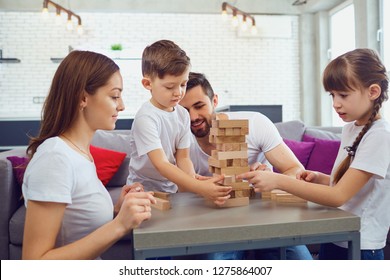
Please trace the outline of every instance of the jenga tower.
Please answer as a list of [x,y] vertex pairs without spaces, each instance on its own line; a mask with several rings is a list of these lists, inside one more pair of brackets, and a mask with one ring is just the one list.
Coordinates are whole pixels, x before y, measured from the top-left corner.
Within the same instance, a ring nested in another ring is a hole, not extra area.
[[211,155],[208,160],[209,166],[209,171],[214,174],[225,174],[225,178],[222,185],[232,187],[231,198],[222,207],[229,207],[240,206],[249,204],[249,197],[251,194],[251,188],[248,182],[236,179],[235,175],[237,175],[249,171],[248,160],[248,148],[245,137],[249,131],[249,125],[248,120],[229,120],[226,114],[221,113],[216,115],[216,119],[212,121],[212,127],[210,131],[210,143],[215,143],[217,149],[212,151]]

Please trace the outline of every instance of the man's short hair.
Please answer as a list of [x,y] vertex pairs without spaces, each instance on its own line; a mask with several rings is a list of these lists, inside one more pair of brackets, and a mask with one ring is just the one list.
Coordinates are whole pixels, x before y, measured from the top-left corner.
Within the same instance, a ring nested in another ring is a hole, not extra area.
[[188,80],[186,89],[187,91],[197,86],[201,86],[201,87],[206,95],[207,95],[211,101],[214,96],[215,95],[213,89],[210,84],[205,75],[201,73],[191,72],[190,72],[189,76],[189,80]]
[[142,59],[142,72],[143,76],[149,76],[154,79],[157,75],[161,79],[167,74],[169,75],[178,76],[182,74],[187,70],[190,65],[190,59],[182,49],[177,45],[173,42],[169,40],[160,40],[146,47],[143,52]]

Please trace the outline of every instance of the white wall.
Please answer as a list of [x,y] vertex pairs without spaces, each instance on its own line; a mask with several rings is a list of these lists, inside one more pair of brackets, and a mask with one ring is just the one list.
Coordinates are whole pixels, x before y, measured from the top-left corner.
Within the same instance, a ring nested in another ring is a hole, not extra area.
[[[44,22],[40,13],[28,12],[19,13],[13,12],[0,12],[0,46],[4,57],[15,57],[21,59],[21,64],[0,64],[0,118],[39,118],[42,104],[33,104],[33,97],[43,97],[47,94],[50,83],[58,64],[51,62],[50,57],[64,57],[68,52],[68,45],[93,50],[109,50],[111,44],[120,43],[125,47],[121,57],[134,54],[139,57],[145,46],[159,39],[169,39],[174,41],[186,51],[192,62],[192,70],[205,73],[211,82],[214,89],[220,96],[220,105],[235,104],[283,104],[284,121],[300,119],[300,92],[298,16],[287,16],[291,21],[291,38],[238,38],[228,23],[223,22],[220,15],[180,14],[84,13],[79,13],[83,21],[84,35],[78,36],[75,31],[71,33],[65,30],[65,24],[56,25],[53,17]],[[132,117],[143,101],[149,99],[149,94],[140,86],[141,70],[139,61],[115,60],[121,67],[124,80],[124,95],[126,110],[122,113],[122,117]]]

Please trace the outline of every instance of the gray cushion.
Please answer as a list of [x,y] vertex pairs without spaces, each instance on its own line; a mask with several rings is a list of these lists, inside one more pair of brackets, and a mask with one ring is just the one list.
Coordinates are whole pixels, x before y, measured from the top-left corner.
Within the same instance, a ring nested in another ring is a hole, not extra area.
[[275,124],[282,138],[287,139],[298,141],[302,141],[301,140],[305,130],[305,127],[304,123],[298,120],[293,120],[295,121],[280,122]]
[[9,224],[9,228],[10,242],[15,245],[22,245],[23,240],[24,228],[25,217],[26,213],[26,209],[24,205],[22,205],[15,213],[12,217]]
[[341,138],[341,132],[342,128],[340,127],[307,127],[305,131],[305,134],[316,138],[332,140],[340,140]]
[[92,145],[108,149],[124,152],[129,155],[131,151],[130,148],[130,130],[115,130],[109,131],[101,130],[97,130],[93,138],[91,143]]

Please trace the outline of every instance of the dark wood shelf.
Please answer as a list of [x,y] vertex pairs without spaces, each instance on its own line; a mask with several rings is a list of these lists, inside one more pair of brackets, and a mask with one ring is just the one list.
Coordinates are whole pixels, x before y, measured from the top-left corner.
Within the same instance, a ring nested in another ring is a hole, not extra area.
[[0,58],[0,63],[20,63],[21,61],[20,59],[14,58]]

